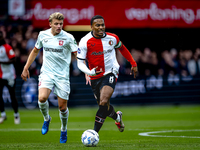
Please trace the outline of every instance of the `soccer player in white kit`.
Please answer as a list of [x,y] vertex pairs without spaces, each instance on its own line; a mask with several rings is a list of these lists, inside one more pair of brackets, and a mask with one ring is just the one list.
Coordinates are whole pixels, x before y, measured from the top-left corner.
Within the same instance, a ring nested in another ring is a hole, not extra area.
[[62,30],[64,18],[63,14],[57,12],[50,15],[49,20],[49,24],[51,28],[40,32],[35,46],[29,56],[26,64],[21,75],[22,79],[26,81],[29,77],[29,73],[28,69],[35,59],[37,55],[41,48],[43,48],[43,62],[41,70],[39,77],[39,89],[38,104],[41,112],[44,118],[44,123],[41,131],[43,135],[47,133],[49,128],[49,124],[51,120],[49,113],[49,107],[48,98],[54,86],[54,92],[57,96],[58,100],[59,111],[59,115],[61,120],[61,128],[60,143],[66,143],[67,139],[67,124],[69,112],[67,105],[67,102],[69,98],[70,90],[69,72],[71,60],[71,53],[74,53],[76,57],[77,45],[74,37],[70,34]]
[[[82,38],[80,42],[77,57],[77,62],[79,69],[86,74],[86,84],[90,84],[92,86],[92,90],[99,106],[99,108],[96,114],[95,119],[94,129],[97,133],[100,130],[107,116],[115,120],[115,124],[116,124],[120,132],[124,132],[124,124],[122,121],[122,111],[115,112],[114,107],[110,103],[110,99],[114,91],[118,76],[119,72],[119,65],[117,61],[115,51],[119,50],[124,57],[132,64],[131,71],[131,76],[134,72],[134,79],[137,74],[137,65],[127,48],[123,45],[118,36],[112,33],[105,32],[105,25],[103,16],[95,15],[91,20],[91,25],[92,31]],[[89,68],[85,64],[84,60],[87,60]]]

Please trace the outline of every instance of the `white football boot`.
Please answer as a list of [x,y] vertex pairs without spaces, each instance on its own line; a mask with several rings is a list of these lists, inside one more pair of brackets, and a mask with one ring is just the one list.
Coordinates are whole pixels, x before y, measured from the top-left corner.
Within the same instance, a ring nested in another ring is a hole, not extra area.
[[125,125],[124,124],[122,120],[122,112],[121,111],[117,111],[117,113],[120,117],[120,121],[118,122],[115,121],[115,123],[117,126],[120,132],[123,132],[124,130]]

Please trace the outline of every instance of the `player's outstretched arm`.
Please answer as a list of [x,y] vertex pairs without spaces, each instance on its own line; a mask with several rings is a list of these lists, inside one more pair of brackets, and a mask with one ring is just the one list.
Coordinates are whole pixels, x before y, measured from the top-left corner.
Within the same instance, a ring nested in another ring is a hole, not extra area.
[[137,66],[137,64],[128,50],[123,44],[119,49],[118,47],[118,49],[123,56],[131,63],[132,67],[131,66],[131,71],[130,75],[132,75],[134,72],[134,77],[135,79],[138,71]]
[[35,48],[34,47],[30,54],[26,63],[22,72],[21,76],[24,81],[27,81],[27,78],[30,78],[29,70],[28,70],[31,64],[32,64],[39,52],[39,50]]
[[77,59],[77,65],[79,69],[83,72],[88,75],[94,76],[102,72],[103,72],[101,67],[100,71],[96,71],[96,70],[98,67],[98,66],[94,68],[91,70],[89,70],[89,69],[86,65],[84,61],[85,60],[82,60],[78,58]]

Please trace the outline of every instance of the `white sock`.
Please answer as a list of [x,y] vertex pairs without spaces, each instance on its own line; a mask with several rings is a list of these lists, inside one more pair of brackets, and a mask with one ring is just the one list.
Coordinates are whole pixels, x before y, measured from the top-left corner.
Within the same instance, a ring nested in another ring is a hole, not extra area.
[[120,122],[120,115],[118,113],[117,116],[116,122]]
[[19,113],[14,113],[14,117],[17,118],[19,118]]
[[1,117],[6,117],[6,115],[5,111],[3,112],[1,112]]
[[59,114],[61,122],[61,131],[66,131],[67,129],[67,125],[69,113],[68,107],[67,110],[64,112],[63,112],[59,110]]
[[45,103],[42,103],[38,101],[39,108],[43,116],[45,121],[48,121],[49,119],[49,104],[47,100]]

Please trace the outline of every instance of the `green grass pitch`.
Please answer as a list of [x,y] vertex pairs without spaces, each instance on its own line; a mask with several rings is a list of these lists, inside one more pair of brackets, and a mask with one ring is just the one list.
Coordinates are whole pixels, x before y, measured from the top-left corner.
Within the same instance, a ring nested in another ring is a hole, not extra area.
[[188,105],[174,106],[115,106],[115,110],[121,110],[123,113],[123,119],[125,126],[125,131],[121,133],[118,130],[114,122],[111,118],[107,118],[102,128],[99,133],[100,141],[96,147],[85,147],[81,142],[81,136],[84,130],[93,128],[94,122],[94,118],[96,113],[97,107],[83,107],[69,108],[68,133],[68,140],[66,144],[59,144],[60,132],[60,121],[58,113],[58,109],[52,108],[50,110],[50,114],[52,118],[49,131],[46,135],[41,135],[41,129],[43,122],[43,118],[39,110],[39,109],[30,110],[20,109],[21,120],[21,124],[17,125],[14,124],[13,115],[13,109],[7,109],[6,111],[8,119],[2,124],[0,124],[0,149],[10,149],[29,150],[46,149],[51,150],[59,149],[80,150],[84,149],[107,150],[128,150],[132,149],[159,150],[191,150],[200,149],[200,105]]

